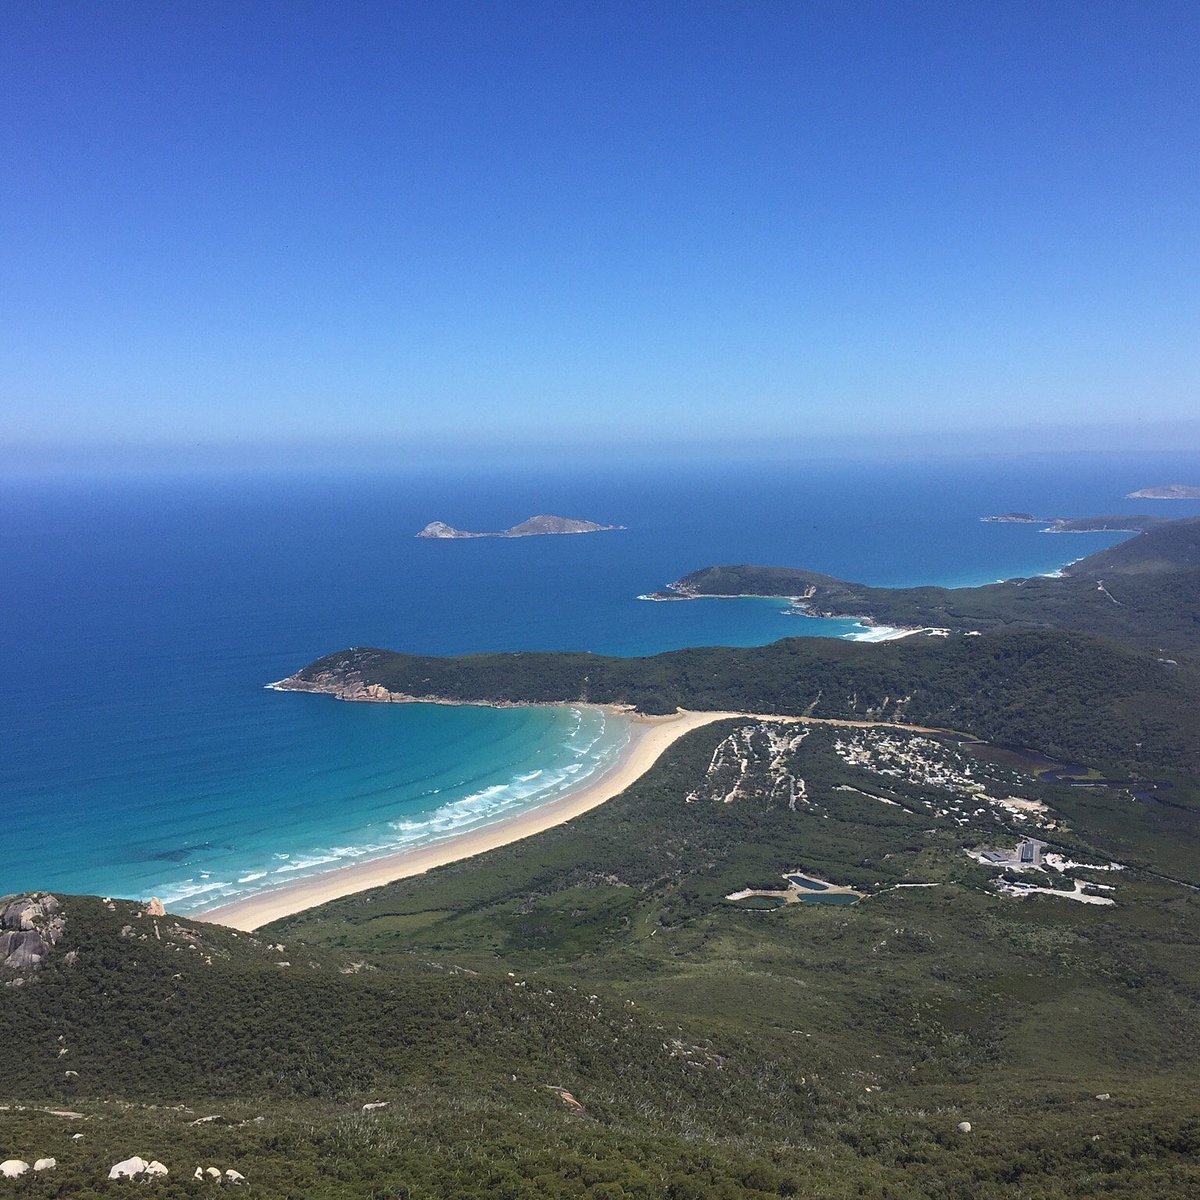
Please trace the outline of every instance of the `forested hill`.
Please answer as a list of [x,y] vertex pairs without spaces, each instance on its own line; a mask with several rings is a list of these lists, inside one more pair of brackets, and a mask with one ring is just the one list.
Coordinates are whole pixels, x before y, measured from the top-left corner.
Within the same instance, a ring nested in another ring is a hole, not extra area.
[[1200,568],[1200,517],[1167,521],[1154,526],[1119,544],[1085,558],[1065,569],[1069,576],[1094,578],[1102,575],[1121,574],[1161,574]]
[[741,595],[796,596],[806,611],[819,615],[868,617],[878,622],[903,626],[935,626],[961,632],[1019,628],[1071,629],[1114,638],[1136,647],[1179,655],[1200,655],[1200,517],[1160,523],[1114,547],[1092,554],[1069,567],[1062,578],[1040,577],[1013,580],[972,588],[876,588],[801,569],[744,565],[708,567],[685,576],[655,598],[680,599]]
[[914,638],[880,644],[809,638],[789,639],[764,647],[687,649],[637,660],[578,653],[518,653],[439,658],[414,656],[378,649],[351,649],[319,659],[280,685],[286,689],[327,693],[349,699],[423,698],[463,702],[581,702],[629,704],[646,713],[668,713],[680,708],[748,711],[852,719],[893,720],[961,730],[989,740],[1032,746],[1056,756],[1127,771],[1160,771],[1164,764],[1200,772],[1200,749],[1194,737],[1194,713],[1200,703],[1200,671],[1086,636],[1023,630],[969,638]]

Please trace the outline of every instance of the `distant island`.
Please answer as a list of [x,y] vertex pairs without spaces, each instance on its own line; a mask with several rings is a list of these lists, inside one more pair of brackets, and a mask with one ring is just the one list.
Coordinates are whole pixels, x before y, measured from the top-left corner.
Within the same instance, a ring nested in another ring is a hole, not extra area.
[[552,535],[597,533],[625,529],[620,525],[608,525],[544,514],[532,517],[503,531],[491,532],[480,532],[460,530],[440,521],[431,522],[415,535],[419,538],[432,539],[509,538]]
[[1128,493],[1126,498],[1135,499],[1182,500],[1193,500],[1200,499],[1200,487],[1196,486],[1180,484],[1170,484],[1151,487]]
[[1023,524],[1042,523],[1044,519],[1029,513],[1021,512],[1011,512],[1005,514],[985,516],[979,519],[986,523],[1019,523]]

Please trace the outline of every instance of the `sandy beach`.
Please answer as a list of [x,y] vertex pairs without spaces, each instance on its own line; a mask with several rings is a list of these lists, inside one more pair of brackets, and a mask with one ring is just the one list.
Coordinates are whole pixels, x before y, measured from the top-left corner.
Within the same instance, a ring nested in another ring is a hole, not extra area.
[[671,717],[632,717],[630,741],[610,768],[585,787],[522,814],[425,847],[336,869],[191,916],[198,919],[247,931],[338,898],[404,878],[529,837],[585,813],[617,795],[644,775],[672,743],[688,732],[719,720],[746,714],[719,712],[682,712]]
[[672,716],[656,717],[633,716],[626,710],[599,705],[631,718],[631,739],[612,766],[586,786],[519,815],[424,847],[343,867],[189,916],[249,932],[279,919],[354,893],[378,887],[533,836],[582,814],[615,797],[642,777],[677,739],[697,728],[725,719],[765,720],[849,728],[883,727],[926,734],[953,732],[922,726],[888,722],[725,711],[700,712],[683,710]]

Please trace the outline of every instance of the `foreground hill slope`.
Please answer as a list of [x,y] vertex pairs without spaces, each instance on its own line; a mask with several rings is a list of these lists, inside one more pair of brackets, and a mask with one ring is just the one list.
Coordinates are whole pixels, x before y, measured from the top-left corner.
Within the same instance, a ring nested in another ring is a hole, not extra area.
[[[540,986],[495,969],[471,970],[438,953],[383,964],[296,942],[260,938],[185,919],[151,916],[140,904],[70,896],[51,898],[60,927],[50,953],[37,964],[0,969],[0,1015],[7,1047],[0,1072],[0,1150],[28,1161],[51,1155],[60,1165],[30,1194],[117,1195],[104,1181],[110,1165],[135,1153],[164,1162],[174,1178],[154,1183],[157,1195],[189,1195],[194,1165],[216,1161],[244,1173],[258,1195],[361,1196],[487,1196],[589,1195],[583,1186],[556,1186],[556,1178],[607,1177],[654,1183],[696,1169],[734,1194],[779,1196],[782,1177],[762,1153],[719,1146],[723,1094],[753,1102],[752,1064],[733,1064],[718,1077],[696,1073],[669,1047],[665,1027],[625,1003],[566,982]],[[713,1139],[700,1167],[689,1138]],[[543,1186],[522,1172],[558,1172]],[[586,1114],[570,1096],[570,1089],[587,1092]]]
[[[469,861],[318,909],[251,936],[96,898],[59,897],[61,924],[43,961],[1,973],[0,1014],[12,1053],[0,1068],[0,1135],[6,1155],[55,1155],[60,1165],[29,1194],[116,1195],[107,1167],[133,1153],[160,1159],[172,1172],[155,1194],[190,1196],[195,1165],[233,1166],[262,1196],[555,1197],[972,1197],[1191,1196],[1199,1183],[1200,978],[1196,891],[1168,877],[1198,856],[1195,809],[1134,800],[1120,789],[1071,789],[976,760],[956,744],[876,730],[831,730],[733,719],[688,735],[628,793],[571,824]],[[1009,844],[1026,831],[1042,837],[1074,866],[1036,876],[1052,892],[1086,888],[1113,904],[998,892],[999,875],[968,858],[965,849]],[[859,891],[857,904],[750,907],[727,896],[784,887],[783,873],[798,870]],[[894,753],[925,764],[926,783],[888,773]],[[1031,817],[991,800],[1015,794],[1047,807]]]

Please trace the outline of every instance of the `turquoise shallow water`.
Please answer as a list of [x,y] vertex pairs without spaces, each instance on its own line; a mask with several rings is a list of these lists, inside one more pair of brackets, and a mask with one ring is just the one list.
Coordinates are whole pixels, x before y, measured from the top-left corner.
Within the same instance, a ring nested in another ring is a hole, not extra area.
[[[716,562],[791,563],[874,584],[967,583],[1047,571],[1120,538],[1114,535],[1046,537],[1033,526],[982,525],[979,515],[1021,507],[1049,516],[1145,509],[1120,497],[1136,486],[1200,476],[1195,461],[1161,459],[971,464],[745,466],[672,471],[438,476],[410,472],[376,476],[109,480],[8,480],[0,483],[0,796],[5,820],[0,892],[36,887],[161,897],[183,912],[370,855],[427,841],[542,801],[607,765],[628,734],[624,722],[589,710],[347,705],[263,688],[324,652],[350,645],[379,645],[426,653],[557,648],[637,655],[697,644],[759,644],[789,635],[847,636],[856,626],[787,616],[783,603],[762,600],[653,604],[635,598],[692,569]],[[427,542],[411,535],[432,518],[475,528],[502,528],[539,511],[629,525],[625,533],[511,541]],[[1156,509],[1181,516],[1200,507],[1180,503]]]

